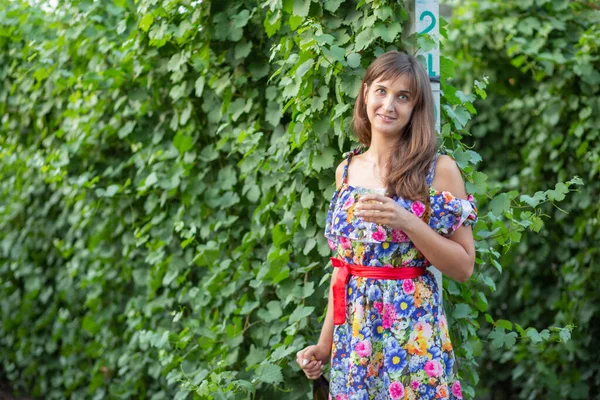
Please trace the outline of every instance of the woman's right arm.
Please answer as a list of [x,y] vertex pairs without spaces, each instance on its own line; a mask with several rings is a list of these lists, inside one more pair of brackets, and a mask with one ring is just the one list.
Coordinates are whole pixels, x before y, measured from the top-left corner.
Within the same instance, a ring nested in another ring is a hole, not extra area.
[[[321,375],[322,367],[328,360],[330,356],[332,347],[334,326],[333,319],[333,298],[332,287],[338,272],[336,268],[333,269],[329,289],[328,303],[326,315],[321,331],[320,337],[317,345],[311,345],[302,350],[297,353],[297,362],[303,370],[309,379],[316,379]],[[342,183],[343,172],[346,161],[342,161],[336,169],[336,188],[339,189]]]

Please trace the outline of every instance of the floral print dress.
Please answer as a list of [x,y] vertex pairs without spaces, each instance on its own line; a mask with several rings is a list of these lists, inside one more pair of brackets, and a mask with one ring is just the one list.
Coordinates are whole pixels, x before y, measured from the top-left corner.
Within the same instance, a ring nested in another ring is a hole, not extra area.
[[[330,383],[330,399],[339,400],[402,399],[462,399],[460,384],[455,374],[455,361],[447,323],[439,296],[437,283],[432,273],[428,271],[423,275],[415,279],[383,280],[351,276],[347,286],[346,319],[344,324],[335,326],[332,349]],[[333,194],[327,216],[325,234],[334,257],[338,257],[349,263],[378,267],[426,267],[431,264],[414,245],[403,231],[363,221],[354,215],[354,207],[359,196],[373,190],[352,186],[347,184],[348,166],[353,155],[360,153],[358,148],[348,154],[342,184]],[[472,195],[465,199],[455,197],[451,193],[431,188],[437,158],[437,154],[426,177],[430,191],[430,208],[421,203],[394,196],[395,201],[419,217],[440,235],[448,237],[462,225],[473,225],[477,220],[477,212]]]

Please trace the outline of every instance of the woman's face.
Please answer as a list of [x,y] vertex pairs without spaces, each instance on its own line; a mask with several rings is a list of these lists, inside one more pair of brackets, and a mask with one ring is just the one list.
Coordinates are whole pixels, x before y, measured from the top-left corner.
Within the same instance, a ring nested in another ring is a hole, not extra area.
[[371,133],[377,133],[385,135],[399,135],[410,120],[414,104],[414,100],[415,93],[410,93],[410,81],[408,77],[402,75],[394,81],[387,81],[377,80],[373,81],[369,87],[365,84],[363,88],[368,117],[371,125]]

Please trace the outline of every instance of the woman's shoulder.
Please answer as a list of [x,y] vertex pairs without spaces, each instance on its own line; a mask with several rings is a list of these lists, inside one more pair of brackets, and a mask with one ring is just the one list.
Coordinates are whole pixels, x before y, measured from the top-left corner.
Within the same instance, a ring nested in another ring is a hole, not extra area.
[[466,195],[462,174],[455,160],[447,154],[442,154],[437,155],[437,161],[435,167],[434,180],[433,178],[432,187],[439,191],[447,191],[452,193],[456,196],[463,197]]
[[336,168],[335,174],[336,180],[336,188],[340,187],[343,181],[343,179],[344,171],[348,163],[348,161],[345,157],[338,165]]

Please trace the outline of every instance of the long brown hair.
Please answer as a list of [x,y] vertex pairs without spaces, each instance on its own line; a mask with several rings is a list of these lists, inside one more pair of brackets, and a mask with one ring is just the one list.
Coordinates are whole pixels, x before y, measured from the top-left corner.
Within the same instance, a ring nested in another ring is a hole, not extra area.
[[410,81],[410,91],[413,96],[414,107],[409,121],[403,131],[399,132],[398,139],[388,159],[385,163],[385,182],[388,194],[394,194],[412,200],[420,200],[428,205],[429,197],[426,176],[432,161],[438,149],[435,127],[434,105],[428,76],[422,64],[413,56],[397,51],[389,51],[373,61],[368,68],[362,81],[362,85],[355,103],[352,122],[354,131],[362,145],[370,147],[371,139],[371,125],[368,118],[363,89],[366,83],[368,89],[375,80],[394,80],[401,76],[407,76]]

